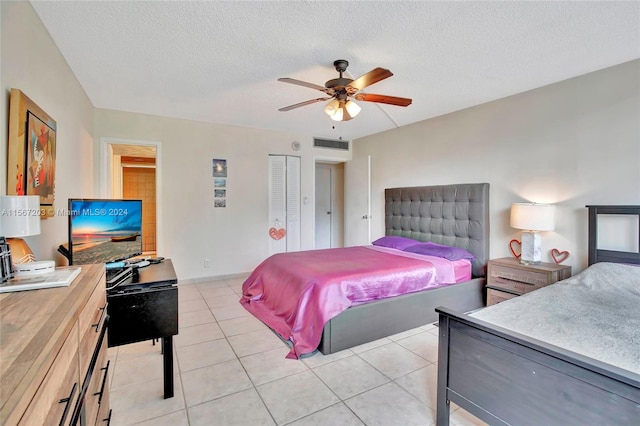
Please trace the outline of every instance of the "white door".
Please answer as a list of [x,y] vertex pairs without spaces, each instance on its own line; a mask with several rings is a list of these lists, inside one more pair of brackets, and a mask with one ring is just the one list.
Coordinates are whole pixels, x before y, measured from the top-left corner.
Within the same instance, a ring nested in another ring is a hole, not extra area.
[[286,156],[286,239],[286,252],[299,251],[301,247],[301,231],[300,208],[300,196],[301,192],[300,185],[300,178],[301,172],[300,167],[301,161],[300,157],[290,156]]
[[269,212],[268,216],[269,236],[269,255],[277,253],[286,252],[286,237],[276,233],[285,228],[286,222],[286,158],[282,156],[273,156],[269,155],[269,178],[268,182],[269,200]]
[[370,195],[371,179],[371,160],[370,155],[362,158],[351,160],[345,164],[345,240],[346,246],[367,245],[371,243],[371,233],[370,229],[371,217]]
[[331,248],[332,226],[331,228],[333,210],[331,202],[332,198],[331,190],[332,188],[332,169],[328,165],[322,164],[316,164],[315,183],[315,249]]
[[300,250],[301,234],[300,209],[300,157],[269,155],[269,177],[268,181],[269,201],[268,225],[269,253],[271,255],[276,253]]

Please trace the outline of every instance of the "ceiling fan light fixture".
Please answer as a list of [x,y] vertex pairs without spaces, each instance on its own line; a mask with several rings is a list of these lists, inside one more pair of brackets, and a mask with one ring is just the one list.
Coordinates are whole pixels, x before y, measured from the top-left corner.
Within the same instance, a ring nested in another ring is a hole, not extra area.
[[339,107],[332,116],[331,114],[330,117],[330,118],[335,121],[343,121],[344,115],[344,107],[341,102]]
[[337,99],[333,99],[329,102],[328,102],[324,108],[325,113],[331,117],[333,118],[333,117],[337,112],[340,108],[340,103]]
[[348,100],[344,105],[344,107],[352,118],[356,117],[360,112],[361,111],[361,107],[356,103],[354,101]]

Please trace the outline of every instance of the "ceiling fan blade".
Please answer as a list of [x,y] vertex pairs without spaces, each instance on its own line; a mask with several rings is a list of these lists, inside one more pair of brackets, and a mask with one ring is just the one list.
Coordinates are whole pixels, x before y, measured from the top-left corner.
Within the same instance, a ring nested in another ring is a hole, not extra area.
[[295,79],[289,78],[279,78],[278,81],[297,85],[321,91],[330,95],[336,94],[334,90],[326,87],[311,83]]
[[318,102],[325,101],[331,99],[330,97],[327,97],[323,98],[319,98],[310,100],[280,108],[279,111],[287,111],[300,107],[312,104]]
[[412,103],[412,99],[384,95],[365,93],[359,93],[354,96],[355,100],[370,102],[383,103],[393,105],[406,107]]
[[357,90],[361,90],[366,87],[392,76],[393,74],[387,69],[382,68],[378,67],[354,80],[348,85]]

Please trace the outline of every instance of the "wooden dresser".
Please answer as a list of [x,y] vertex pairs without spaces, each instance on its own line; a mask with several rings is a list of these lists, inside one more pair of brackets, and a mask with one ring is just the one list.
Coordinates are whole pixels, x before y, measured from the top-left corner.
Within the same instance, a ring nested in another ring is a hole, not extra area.
[[106,425],[110,420],[107,347],[106,330],[107,325],[105,275],[105,269],[102,265],[81,265],[82,271],[69,287],[62,287],[0,294],[0,425],[51,425],[55,424]]
[[571,267],[552,263],[543,263],[527,265],[520,263],[519,259],[513,258],[502,258],[488,261],[487,278],[487,305],[489,306],[538,289],[561,280],[571,277]]

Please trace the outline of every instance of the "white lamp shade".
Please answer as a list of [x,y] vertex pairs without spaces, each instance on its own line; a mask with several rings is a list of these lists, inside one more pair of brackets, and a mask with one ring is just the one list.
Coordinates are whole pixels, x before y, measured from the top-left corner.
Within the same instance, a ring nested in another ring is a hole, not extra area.
[[555,229],[555,205],[528,203],[513,203],[511,207],[510,226],[517,229],[537,231],[550,231]]
[[331,117],[339,110],[340,104],[338,100],[337,99],[333,99],[329,102],[328,102],[324,108],[325,113]]
[[40,227],[41,217],[39,213],[40,209],[40,196],[0,196],[0,235],[9,238],[20,238],[25,236],[36,235],[40,234]]
[[353,101],[350,100],[346,102],[344,106],[349,114],[352,118],[357,116],[361,110],[361,108],[358,104]]
[[340,106],[333,115],[330,116],[331,119],[335,121],[342,121],[343,119],[343,108],[344,107]]

